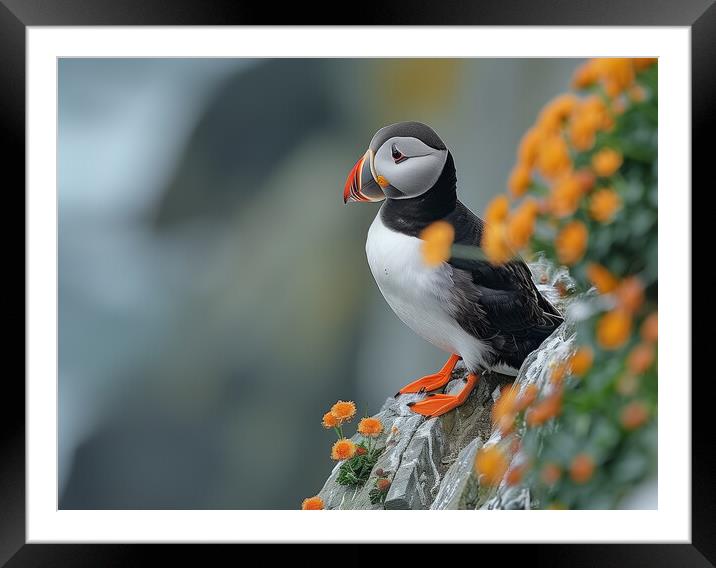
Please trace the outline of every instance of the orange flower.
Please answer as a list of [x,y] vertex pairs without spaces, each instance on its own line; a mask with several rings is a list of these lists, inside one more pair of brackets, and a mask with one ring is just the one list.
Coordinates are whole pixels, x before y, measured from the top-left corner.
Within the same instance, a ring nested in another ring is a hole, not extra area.
[[302,510],[323,510],[325,505],[321,497],[317,496],[304,499],[302,503]]
[[554,131],[560,128],[565,119],[567,119],[574,110],[577,105],[578,101],[577,97],[570,93],[558,96],[548,103],[542,110],[538,118],[538,125],[546,131]]
[[383,431],[383,424],[379,419],[366,417],[360,420],[358,427],[358,432],[364,436],[369,437],[376,437],[380,435]]
[[323,415],[322,424],[324,428],[329,429],[335,428],[339,426],[340,422],[333,413],[330,411]]
[[536,128],[532,128],[525,133],[518,147],[518,161],[527,167],[532,167],[536,160],[542,137],[541,131]]
[[608,96],[614,97],[633,84],[635,77],[635,71],[643,70],[654,63],[654,59],[605,58],[604,58],[597,58],[588,61],[577,69],[573,78],[572,83],[575,88],[583,89],[601,82]]
[[519,412],[525,409],[531,405],[537,397],[539,389],[536,384],[528,384],[524,389],[520,395],[517,399],[514,406],[515,411]]
[[513,385],[515,384],[507,384],[501,387],[499,395],[493,407],[493,422],[496,422],[495,418],[503,414],[513,413],[515,408],[515,403],[518,397],[518,388]]
[[577,376],[583,376],[591,369],[594,356],[592,348],[588,346],[580,346],[573,354],[570,359],[570,367],[573,374]]
[[617,349],[625,344],[630,336],[632,325],[632,321],[630,315],[622,310],[616,309],[602,316],[597,324],[597,341],[602,348],[609,350]]
[[557,384],[562,383],[567,373],[568,365],[563,362],[554,365],[550,373],[550,382]]
[[513,386],[506,386],[501,389],[499,397],[495,403],[492,410],[492,419],[494,427],[500,430],[504,433],[508,432],[512,429],[516,415],[516,404],[518,396],[518,390]]
[[578,89],[584,89],[596,83],[598,79],[598,75],[591,59],[577,68],[572,80],[572,85]]
[[503,264],[509,261],[513,257],[513,253],[507,241],[507,236],[506,227],[504,222],[494,222],[485,226],[481,242],[481,247],[485,253],[490,262],[494,264]]
[[594,130],[609,130],[613,124],[613,120],[610,115],[609,110],[602,97],[595,95],[585,98],[579,108],[580,115],[584,117],[589,123]]
[[565,297],[568,295],[569,291],[564,281],[558,280],[560,281],[555,282],[554,285],[556,291],[560,297]]
[[531,197],[525,198],[520,206],[517,211],[519,212],[522,211],[526,214],[529,214],[533,216],[537,216],[539,212],[539,206],[536,200]]
[[608,114],[605,117],[604,121],[603,130],[610,132],[612,131],[616,123],[612,115]]
[[344,438],[339,440],[332,446],[331,457],[333,460],[340,461],[350,459],[355,456],[357,448],[354,442],[348,439]]
[[550,210],[556,217],[561,218],[572,215],[577,209],[583,193],[578,178],[572,175],[568,175],[559,180],[553,187],[549,198]]
[[391,483],[392,482],[388,479],[384,478],[381,478],[377,480],[376,484],[376,488],[381,492],[387,492],[390,487]]
[[580,185],[581,192],[585,194],[590,191],[593,187],[596,181],[596,177],[594,173],[587,169],[580,169],[575,172],[574,175],[575,178]]
[[644,340],[648,342],[656,342],[658,338],[658,319],[657,312],[654,312],[647,317],[644,321],[641,327],[641,335]]
[[517,164],[512,170],[508,180],[508,189],[514,197],[520,197],[526,192],[531,182],[531,175],[530,168],[523,164]]
[[484,477],[480,479],[487,485],[498,485],[502,479],[509,465],[507,458],[501,449],[496,445],[492,445],[487,447],[484,446],[479,449],[476,456],[475,465],[476,472]]
[[577,105],[580,100],[573,94],[568,93],[559,95],[547,104],[544,110],[547,114],[553,113],[556,114],[562,118],[567,118]]
[[560,262],[570,265],[574,264],[582,258],[586,250],[588,239],[588,232],[586,226],[580,221],[572,221],[565,226],[558,234],[555,241],[556,252]]
[[556,463],[550,462],[544,465],[541,471],[540,475],[542,482],[546,485],[553,485],[557,483],[561,477],[562,473],[561,468]]
[[617,211],[621,208],[622,203],[621,198],[617,192],[610,188],[605,189],[601,189],[594,193],[591,200],[589,209],[591,217],[602,223],[606,223],[612,220]]
[[595,60],[596,70],[597,74],[599,75],[608,96],[614,97],[632,85],[635,78],[635,74],[633,60],[628,58],[601,58]]
[[585,99],[577,106],[570,122],[568,132],[571,141],[576,150],[581,151],[587,151],[594,145],[596,132],[601,129],[608,129],[611,124],[611,119],[607,108],[602,99],[596,95]]
[[539,149],[536,165],[541,174],[548,179],[552,179],[569,170],[571,163],[568,146],[562,136],[558,134],[552,134],[544,139]]
[[526,414],[526,421],[528,426],[532,427],[540,425],[546,422],[557,415],[561,412],[561,392],[558,392],[547,397],[532,407]]
[[575,149],[579,151],[588,151],[593,147],[596,139],[596,130],[593,125],[588,116],[584,115],[576,115],[570,122],[568,129],[568,133],[569,139]]
[[449,223],[445,221],[436,221],[425,228],[420,234],[420,238],[423,242],[421,247],[424,262],[429,266],[436,266],[448,260],[451,255],[451,248],[454,240],[455,232],[453,226]]
[[331,411],[330,411],[339,422],[340,423],[351,420],[356,412],[356,408],[355,404],[351,401],[339,401],[332,406]]
[[601,294],[607,294],[615,290],[619,283],[616,277],[602,265],[595,263],[591,263],[587,266],[586,273],[587,277]]
[[653,344],[647,343],[641,343],[634,347],[629,354],[627,361],[627,366],[630,372],[637,375],[644,373],[650,368],[655,358],[655,350]]
[[570,475],[573,481],[578,484],[583,484],[590,480],[593,474],[595,468],[595,464],[592,457],[585,453],[579,453],[573,460],[570,466]]
[[620,420],[625,429],[629,430],[633,430],[643,425],[649,419],[649,411],[646,405],[640,401],[635,401],[630,403],[622,409],[620,416]]
[[525,464],[521,464],[510,468],[505,478],[506,484],[509,486],[514,486],[519,484],[522,480],[525,472],[527,468]]
[[504,195],[498,195],[492,199],[485,209],[485,219],[488,224],[501,222],[507,219],[509,212],[509,199]]
[[612,175],[621,167],[623,159],[621,153],[611,148],[604,148],[595,154],[592,158],[592,166],[596,174],[601,177],[608,177]]
[[623,280],[615,292],[617,300],[621,308],[630,313],[636,313],[644,302],[644,287],[640,279],[636,275]]
[[511,246],[518,249],[525,247],[529,241],[534,231],[536,215],[538,213],[536,201],[527,198],[509,219],[506,226],[506,235]]

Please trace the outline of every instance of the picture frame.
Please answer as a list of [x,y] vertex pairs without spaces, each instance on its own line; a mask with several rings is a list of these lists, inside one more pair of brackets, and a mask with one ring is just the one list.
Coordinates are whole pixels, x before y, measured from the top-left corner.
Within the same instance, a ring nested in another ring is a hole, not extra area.
[[[657,5],[644,1],[623,2],[618,9],[600,1],[587,4],[535,0],[509,3],[483,2],[473,5],[422,7],[394,4],[373,14],[366,12],[344,25],[570,26],[688,26],[691,30],[692,52],[692,179],[706,169],[706,135],[714,121],[710,116],[716,95],[716,75],[712,72],[716,46],[716,7],[712,1],[697,0]],[[307,24],[311,14],[299,6],[282,9],[277,22],[269,9],[232,2],[153,2],[96,0],[89,5],[78,0],[68,0],[47,6],[20,0],[0,0],[0,48],[3,91],[2,121],[7,163],[12,174],[12,188],[25,184],[25,174],[26,28],[32,26],[145,26]],[[510,551],[511,555],[550,565],[598,565],[707,566],[716,564],[713,475],[715,470],[710,432],[714,429],[707,417],[708,381],[692,382],[692,496],[691,544],[616,544],[525,545]],[[11,401],[3,415],[4,427],[2,482],[2,527],[0,539],[0,560],[10,566],[54,564],[62,566],[128,564],[145,555],[146,546],[123,544],[26,544],[26,464],[24,387],[19,378],[8,377],[9,390],[5,400]],[[205,549],[190,551],[205,562]],[[685,382],[691,376],[678,378]],[[32,284],[24,281],[25,289]]]

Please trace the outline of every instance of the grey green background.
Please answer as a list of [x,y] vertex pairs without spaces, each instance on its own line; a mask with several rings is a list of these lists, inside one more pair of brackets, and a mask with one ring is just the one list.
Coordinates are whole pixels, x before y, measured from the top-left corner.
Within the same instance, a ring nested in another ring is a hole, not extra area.
[[373,282],[364,257],[365,236],[378,204],[342,205],[342,190],[346,175],[379,127],[399,120],[418,120],[433,125],[454,153],[461,199],[478,214],[493,195],[503,190],[519,140],[545,102],[566,89],[578,59],[265,59],[60,59],[59,70],[58,212],[59,216],[59,436],[60,508],[292,509],[319,490],[332,466],[328,451],[334,435],[321,429],[320,417],[337,398],[356,400],[360,413],[373,412],[403,384],[438,368],[447,357],[405,328],[386,305]]

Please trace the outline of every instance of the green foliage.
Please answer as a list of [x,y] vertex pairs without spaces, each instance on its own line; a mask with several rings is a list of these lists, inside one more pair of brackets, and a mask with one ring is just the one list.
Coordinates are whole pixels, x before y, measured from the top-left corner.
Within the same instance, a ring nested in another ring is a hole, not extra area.
[[[594,352],[594,364],[583,377],[568,376],[563,384],[561,413],[544,428],[529,428],[523,420],[520,425],[523,451],[530,456],[531,467],[523,482],[530,486],[537,507],[601,509],[617,507],[633,486],[655,474],[657,445],[657,380],[656,357],[646,370],[635,371],[628,359],[637,346],[646,344],[638,332],[644,320],[657,309],[657,64],[636,75],[636,81],[647,95],[642,101],[630,101],[622,114],[614,114],[615,125],[611,131],[598,133],[593,149],[571,156],[576,168],[588,168],[595,153],[608,146],[623,154],[623,164],[613,176],[596,178],[594,191],[606,186],[615,189],[622,201],[622,207],[610,223],[599,223],[589,215],[589,198],[583,199],[573,217],[586,225],[590,235],[584,258],[570,268],[580,290],[585,291],[592,285],[587,276],[587,265],[596,262],[607,268],[619,281],[635,276],[644,286],[643,303],[630,313],[632,327],[628,340],[615,349],[600,344],[598,331],[605,309],[620,309],[618,295],[597,295],[582,301],[592,314],[577,323],[576,334],[578,345],[588,346]],[[572,471],[577,455],[586,455],[593,461],[594,469],[585,481]],[[554,258],[553,235],[544,227],[532,244]],[[541,474],[548,464],[559,468],[562,474],[555,483],[547,483]],[[596,86],[596,91],[608,101],[604,93]]]
[[373,468],[382,452],[382,449],[374,448],[370,449],[364,441],[356,445],[366,453],[357,454],[352,458],[343,462],[339,468],[339,473],[336,481],[342,485],[356,486],[363,485],[368,479]]
[[388,491],[388,489],[382,490],[376,487],[369,492],[370,503],[375,504],[384,504]]
[[[589,61],[577,71],[582,92],[558,97],[544,108],[530,134],[525,136],[518,155],[518,167],[527,168],[530,177],[511,177],[510,190],[515,198],[533,201],[533,227],[519,209],[495,221],[504,224],[504,233],[488,225],[495,238],[516,238],[528,231],[531,238],[517,247],[527,256],[538,251],[557,264],[566,263],[576,284],[557,289],[573,310],[569,319],[576,333],[571,351],[555,352],[537,382],[538,396],[517,411],[505,397],[499,409],[510,428],[501,426],[495,444],[511,465],[502,480],[529,486],[533,507],[601,509],[618,507],[634,486],[655,476],[657,457],[657,354],[658,263],[657,188],[658,66],[655,60],[603,59]],[[492,486],[483,498],[489,498],[500,490]],[[572,359],[577,350],[582,358]]]
[[[592,194],[602,188],[614,188],[622,199],[622,206],[610,224],[601,224],[589,215],[590,199],[582,199],[575,214],[556,225],[544,222],[538,224],[531,249],[545,252],[551,258],[557,258],[554,242],[558,227],[571,220],[578,220],[584,223],[589,233],[587,249],[581,261],[571,267],[571,273],[585,289],[590,286],[585,273],[587,265],[592,262],[600,263],[617,276],[639,275],[649,287],[655,284],[657,277],[657,115],[658,108],[657,85],[657,66],[655,65],[637,75],[637,81],[647,94],[643,101],[631,101],[622,114],[611,113],[615,123],[613,130],[598,132],[595,145],[587,152],[573,152],[572,159],[575,171],[588,169],[595,154],[605,148],[615,149],[623,155],[624,161],[620,169],[612,176],[596,178]],[[532,195],[546,196],[550,189],[544,184],[534,183]],[[601,88],[593,87],[594,94],[601,97],[611,106],[611,102]]]

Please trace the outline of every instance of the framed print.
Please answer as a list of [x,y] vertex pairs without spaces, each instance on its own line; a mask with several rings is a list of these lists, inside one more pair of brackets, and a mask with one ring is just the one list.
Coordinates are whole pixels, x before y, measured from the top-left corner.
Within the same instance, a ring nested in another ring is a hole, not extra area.
[[709,566],[713,560],[713,461],[704,406],[710,399],[691,372],[691,178],[701,170],[715,85],[712,70],[716,8],[706,0],[670,7],[637,2],[614,8],[521,2],[519,11],[492,3],[471,7],[399,10],[359,16],[347,25],[316,25],[303,19],[277,22],[233,4],[64,3],[45,8],[6,0],[0,5],[7,163],[15,187],[26,187],[26,383],[11,379],[4,443],[2,560],[10,565],[132,562],[140,543],[525,543],[516,553],[550,564]]

